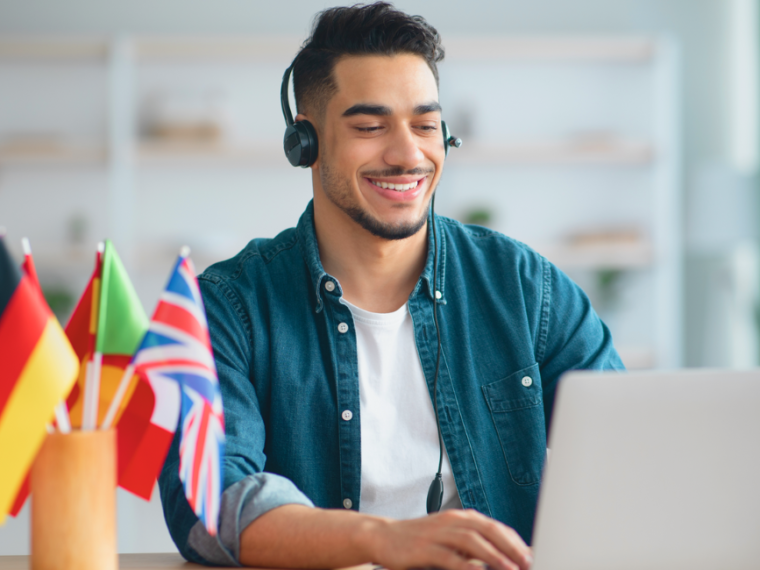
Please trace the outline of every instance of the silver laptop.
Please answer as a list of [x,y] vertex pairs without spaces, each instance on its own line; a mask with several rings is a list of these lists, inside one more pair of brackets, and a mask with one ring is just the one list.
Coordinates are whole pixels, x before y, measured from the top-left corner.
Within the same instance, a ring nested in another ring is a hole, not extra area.
[[550,451],[544,474],[534,535],[534,570],[739,570],[760,568],[760,371],[684,370],[671,372],[612,373],[568,373],[561,382],[549,438]]

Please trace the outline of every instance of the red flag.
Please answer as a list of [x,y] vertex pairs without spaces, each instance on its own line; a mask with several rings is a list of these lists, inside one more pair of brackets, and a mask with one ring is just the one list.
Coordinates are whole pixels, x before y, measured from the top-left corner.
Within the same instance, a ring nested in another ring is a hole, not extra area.
[[74,353],[59,324],[48,308],[38,289],[26,275],[21,275],[5,249],[4,241],[0,236],[0,363],[0,455],[3,459],[3,468],[0,472],[0,523],[15,504],[29,468],[46,434],[48,425],[54,414],[54,409],[69,390],[76,376],[78,364]]
[[[36,269],[32,255],[29,241],[26,237],[22,239],[22,247],[24,255],[24,260],[22,264],[22,269],[31,284],[42,294],[42,290],[39,281]],[[9,513],[14,519],[19,513],[25,504],[30,492],[30,475],[27,473]]]

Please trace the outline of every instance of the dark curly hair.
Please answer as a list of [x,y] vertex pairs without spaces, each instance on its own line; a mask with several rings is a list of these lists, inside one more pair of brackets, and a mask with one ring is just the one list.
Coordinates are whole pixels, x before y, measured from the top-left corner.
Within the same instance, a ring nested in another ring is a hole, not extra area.
[[322,115],[329,100],[337,89],[332,73],[335,66],[341,57],[353,55],[379,55],[414,54],[423,58],[430,68],[438,85],[437,63],[444,59],[444,52],[437,30],[427,23],[423,17],[407,15],[386,2],[378,2],[371,4],[329,8],[316,15],[310,37],[303,44],[293,63],[293,81],[297,112],[313,112],[318,116]]

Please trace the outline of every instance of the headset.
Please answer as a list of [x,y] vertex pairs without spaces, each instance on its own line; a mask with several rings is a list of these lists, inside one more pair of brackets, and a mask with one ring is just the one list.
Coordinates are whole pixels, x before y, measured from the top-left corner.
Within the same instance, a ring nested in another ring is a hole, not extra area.
[[[294,63],[285,70],[281,87],[281,106],[286,125],[283,143],[285,155],[292,166],[306,168],[311,166],[316,160],[318,156],[318,142],[316,130],[309,120],[294,121],[290,107],[288,91],[290,78]],[[441,126],[446,156],[450,147],[460,148],[463,142],[460,138],[452,136],[445,121],[441,121]]]
[[[281,105],[286,125],[283,143],[285,155],[292,166],[306,168],[311,166],[318,158],[318,140],[315,128],[308,120],[294,121],[290,107],[288,92],[290,78],[295,61],[284,72],[281,88]],[[437,352],[433,392],[433,402],[439,442],[439,461],[437,473],[428,490],[426,506],[428,515],[437,512],[441,509],[444,490],[442,476],[443,442],[437,402],[437,385],[439,373],[441,352],[441,338],[438,320],[437,276],[438,258],[437,235],[435,219],[435,192],[431,199],[431,210],[434,244],[434,259],[433,286],[434,296],[433,315],[437,338]],[[445,121],[440,121],[446,157],[450,147],[461,148],[462,139],[452,135]]]

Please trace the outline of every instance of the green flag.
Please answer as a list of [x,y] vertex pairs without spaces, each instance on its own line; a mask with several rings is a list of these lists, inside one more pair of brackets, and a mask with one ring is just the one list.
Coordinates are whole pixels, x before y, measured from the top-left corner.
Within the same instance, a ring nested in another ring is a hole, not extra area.
[[137,348],[148,327],[148,319],[123,265],[110,240],[106,240],[103,256],[96,347],[95,351],[103,354],[131,356]]

